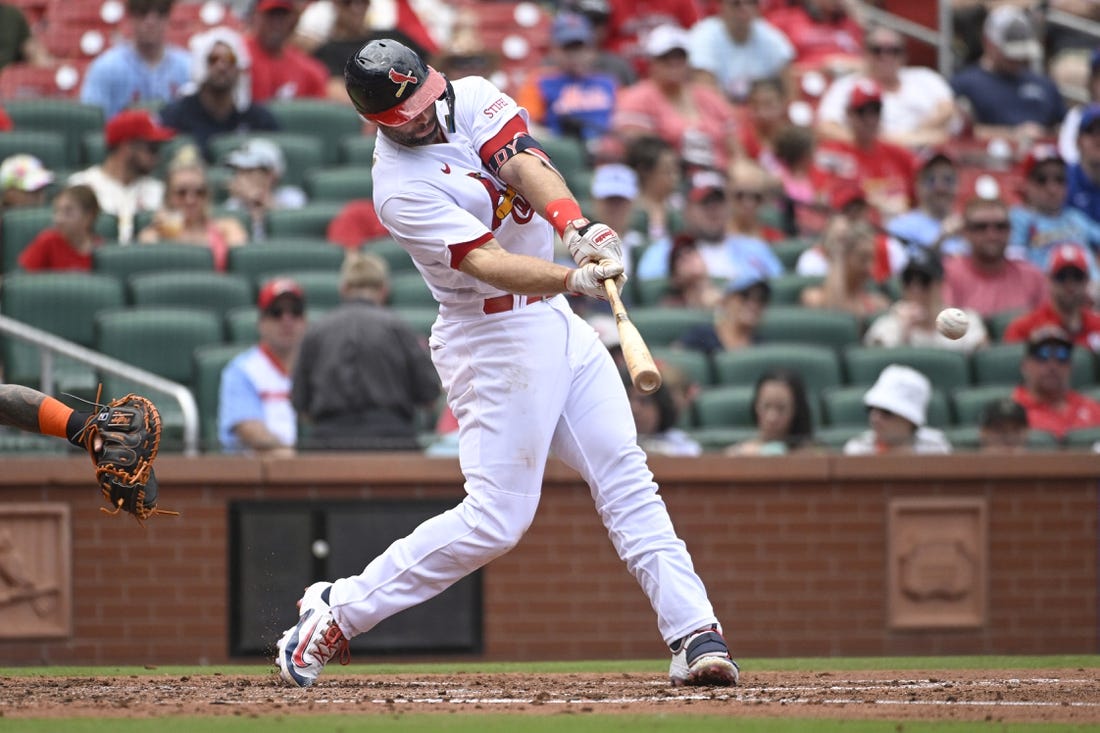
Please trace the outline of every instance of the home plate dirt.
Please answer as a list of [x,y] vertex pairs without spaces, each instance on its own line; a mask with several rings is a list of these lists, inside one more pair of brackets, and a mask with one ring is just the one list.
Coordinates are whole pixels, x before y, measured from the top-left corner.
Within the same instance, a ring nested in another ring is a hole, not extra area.
[[273,676],[194,675],[190,676],[0,677],[0,715],[7,717],[161,717],[169,715],[213,715],[380,714],[437,712],[481,714],[526,712],[536,714],[699,714],[744,717],[943,720],[1090,723],[1100,722],[1100,669],[1054,669],[1046,670],[977,670],[882,672],[743,672],[739,688],[674,688],[658,675],[614,674],[518,674],[402,675],[328,674],[311,689],[286,688]]

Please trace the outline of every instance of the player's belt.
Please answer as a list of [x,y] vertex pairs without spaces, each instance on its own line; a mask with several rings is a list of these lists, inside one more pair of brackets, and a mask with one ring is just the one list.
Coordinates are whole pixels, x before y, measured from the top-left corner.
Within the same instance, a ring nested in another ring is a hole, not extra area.
[[526,305],[544,300],[546,296],[529,296],[508,294],[485,299],[483,303],[483,312],[486,314],[494,314],[513,310]]

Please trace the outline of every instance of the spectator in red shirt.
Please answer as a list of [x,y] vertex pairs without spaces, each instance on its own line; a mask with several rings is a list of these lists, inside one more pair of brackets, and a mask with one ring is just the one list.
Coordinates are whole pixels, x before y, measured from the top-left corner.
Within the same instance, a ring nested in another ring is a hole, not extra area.
[[1045,325],[1053,325],[1063,328],[1078,346],[1083,346],[1094,352],[1100,351],[1100,313],[1092,308],[1088,294],[1088,262],[1080,246],[1073,244],[1061,244],[1053,251],[1048,271],[1049,299],[1036,309],[1023,315],[1011,322],[1004,333],[1003,340],[1007,342],[1024,342],[1033,330]]
[[326,239],[330,242],[352,249],[357,249],[365,242],[372,239],[388,236],[388,232],[378,218],[372,200],[368,199],[356,199],[346,203],[335,217],[330,221],[326,231]]
[[1029,333],[1027,351],[1021,365],[1023,383],[1013,391],[1013,399],[1026,409],[1031,429],[1052,433],[1060,440],[1072,429],[1100,426],[1100,404],[1070,388],[1073,343],[1068,333],[1058,326],[1045,325]]
[[70,270],[90,271],[92,267],[92,251],[101,241],[93,229],[99,213],[99,206],[94,190],[89,186],[81,184],[63,189],[55,198],[53,204],[53,226],[40,232],[19,256],[18,265],[25,271]]
[[642,49],[648,34],[659,26],[671,24],[684,28],[690,28],[703,17],[699,4],[694,0],[609,0],[610,14],[604,47],[631,61],[639,74],[644,72],[646,65],[646,55]]
[[325,97],[329,73],[321,63],[289,43],[302,10],[306,3],[301,0],[258,0],[252,14],[252,31],[246,38],[251,61],[252,102],[258,103],[273,99],[283,99],[305,97]]
[[847,104],[847,124],[853,138],[849,141],[837,139],[822,141],[815,156],[816,165],[836,181],[856,181],[861,185],[869,203],[886,218],[906,212],[912,207],[913,187],[918,172],[916,160],[912,153],[903,147],[882,140],[880,134],[882,107],[881,89],[872,81],[863,78],[854,85]]
[[948,258],[945,262],[944,302],[948,305],[965,309],[970,308],[987,317],[1006,310],[1037,308],[1046,298],[1047,285],[1042,271],[1029,262],[1005,258],[1010,228],[1007,203],[1000,199],[973,198],[965,206],[963,216],[963,232],[970,244],[971,254]]
[[788,4],[780,4],[764,13],[764,18],[775,26],[786,35],[796,50],[795,65],[800,70],[820,70],[836,76],[860,68],[863,31],[857,21],[847,13],[847,0],[795,0]]

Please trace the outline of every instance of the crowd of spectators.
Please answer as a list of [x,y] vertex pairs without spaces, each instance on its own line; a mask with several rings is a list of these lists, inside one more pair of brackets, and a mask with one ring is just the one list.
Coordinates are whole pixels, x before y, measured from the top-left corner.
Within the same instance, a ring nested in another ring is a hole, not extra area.
[[[1024,345],[1014,408],[992,401],[981,417],[982,442],[1009,448],[1026,442],[1017,428],[1021,422],[1060,438],[1076,427],[1100,427],[1100,405],[1069,387],[1071,352],[1100,346],[1100,51],[1086,53],[1081,75],[1089,101],[1071,108],[1044,60],[1042,12],[1013,3],[985,2],[976,39],[958,52],[952,76],[911,59],[916,46],[896,30],[868,23],[848,0],[565,0],[537,3],[542,18],[527,62],[502,68],[500,53],[470,33],[468,4],[426,0],[259,0],[225,4],[226,23],[198,29],[181,43],[171,32],[173,10],[188,0],[126,0],[120,37],[88,64],[77,98],[104,111],[104,156],[83,170],[51,171],[35,156],[14,154],[0,166],[1,209],[53,206],[53,219],[17,259],[23,270],[92,270],[92,251],[107,244],[95,227],[100,212],[117,217],[117,244],[181,242],[211,249],[216,270],[224,270],[231,247],[263,246],[271,213],[308,204],[304,189],[286,180],[288,157],[266,134],[280,131],[270,105],[294,98],[346,105],[341,73],[345,58],[369,38],[391,37],[413,46],[455,77],[485,69],[526,108],[537,136],[578,148],[585,210],[623,234],[631,307],[709,311],[714,317],[669,339],[668,348],[713,355],[754,348],[781,283],[804,280],[788,304],[850,314],[860,326],[854,345],[951,350],[970,356],[1003,342]],[[304,327],[305,294],[295,283],[282,283],[283,291],[260,295],[260,346],[226,372],[277,403],[251,404],[248,414],[219,418],[226,449],[293,450],[297,432],[261,430],[264,416],[316,421],[321,386],[338,393],[336,378],[290,384]],[[895,363],[865,393],[868,429],[842,445],[845,453],[950,451],[948,437],[928,425],[930,377]],[[812,435],[817,395],[796,371],[779,363],[755,384],[750,418],[757,435],[729,446],[729,453],[773,455],[822,448]],[[640,434],[667,453],[692,454],[688,393],[706,400],[707,390],[632,395]],[[57,61],[14,6],[1,3],[0,70],[6,65],[48,66]],[[371,287],[349,288],[343,316],[308,338],[334,343],[339,325],[372,313],[385,324],[389,274],[369,261],[355,266]],[[386,234],[362,192],[350,190],[343,210],[329,224],[329,240],[351,250]],[[409,438],[412,412],[434,398],[419,384],[398,407],[369,405],[356,410],[400,416],[401,428],[381,428]],[[936,333],[935,314],[949,305],[969,314],[970,330],[956,341]],[[241,144],[227,153],[215,144],[228,135],[242,136]],[[597,303],[580,303],[595,321],[606,311]]]

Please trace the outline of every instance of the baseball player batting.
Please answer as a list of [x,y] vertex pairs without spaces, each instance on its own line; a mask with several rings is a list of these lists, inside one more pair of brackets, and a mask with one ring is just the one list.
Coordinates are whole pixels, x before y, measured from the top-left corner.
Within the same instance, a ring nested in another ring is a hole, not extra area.
[[[739,676],[704,588],[683,542],[676,535],[636,437],[630,406],[618,370],[593,329],[571,311],[564,292],[606,298],[603,280],[623,278],[621,240],[608,226],[584,220],[576,199],[528,129],[528,113],[483,77],[468,77],[451,83],[406,47],[389,39],[367,42],[345,65],[346,91],[362,117],[379,125],[373,168],[374,204],[383,224],[410,255],[440,305],[428,344],[459,427],[459,456],[467,497],[455,508],[428,520],[369,563],[360,575],[310,585],[299,602],[300,620],[278,640],[276,662],[283,680],[298,687],[311,686],[334,655],[348,663],[348,640],[400,611],[427,600],[516,545],[532,523],[539,501],[546,459],[551,451],[585,478],[615,548],[657,612],[659,632],[672,651],[670,678],[675,685],[734,685]],[[552,262],[555,228],[579,265],[574,269]]]

